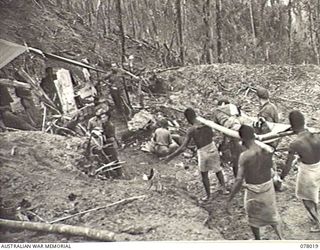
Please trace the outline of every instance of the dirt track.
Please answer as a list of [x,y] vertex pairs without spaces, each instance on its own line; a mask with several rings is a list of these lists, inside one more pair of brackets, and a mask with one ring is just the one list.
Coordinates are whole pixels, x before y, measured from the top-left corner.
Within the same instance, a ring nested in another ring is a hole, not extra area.
[[[169,166],[158,165],[158,168],[167,168],[168,172],[161,169],[161,173],[166,172],[162,180],[165,190],[161,193],[146,190],[146,184],[142,179],[142,173],[147,173],[154,159],[132,147],[122,152],[122,158],[131,156],[130,164],[126,164],[126,170],[129,180],[109,180],[105,181],[89,177],[77,169],[76,165],[81,156],[73,151],[80,146],[81,140],[77,138],[66,138],[59,136],[42,134],[41,132],[18,132],[16,133],[1,134],[1,150],[0,155],[2,163],[1,170],[1,194],[3,207],[1,212],[6,212],[5,216],[14,218],[14,210],[23,199],[30,201],[32,211],[45,220],[50,221],[76,211],[81,211],[107,204],[129,197],[146,194],[147,198],[143,200],[134,201],[130,203],[80,216],[69,219],[65,223],[109,230],[117,233],[117,238],[124,240],[196,240],[223,239],[216,230],[209,230],[203,224],[207,217],[206,211],[199,207],[194,197],[186,189],[186,183],[178,182]],[[68,238],[64,236],[42,235],[38,233],[27,232],[13,233],[7,230],[3,235],[2,241],[17,242],[30,241],[35,242],[82,241],[86,239]],[[76,199],[72,203],[67,197],[72,193],[76,195]],[[16,145],[14,157],[10,155],[11,149]]]
[[[95,179],[84,174],[77,167],[82,156],[81,139],[45,134],[38,132],[16,132],[0,134],[0,177],[1,217],[16,218],[15,210],[24,199],[31,204],[27,208],[45,220],[50,221],[68,214],[111,203],[128,197],[146,194],[148,198],[130,203],[66,220],[65,224],[80,225],[113,231],[123,240],[239,240],[252,238],[244,213],[242,193],[238,194],[233,204],[233,216],[226,215],[224,211],[225,197],[216,192],[217,184],[215,176],[211,176],[212,188],[215,196],[211,202],[204,206],[200,205],[196,200],[203,195],[203,188],[196,172],[195,162],[185,162],[192,167],[188,171],[174,166],[183,158],[179,158],[167,165],[140,151],[138,146],[129,147],[120,152],[122,160],[126,161],[125,168],[127,180],[104,180]],[[205,66],[186,67],[174,71],[170,70],[161,74],[167,82],[171,84],[177,92],[172,94],[171,103],[175,108],[182,108],[189,104],[209,116],[215,99],[221,97],[226,97],[256,115],[257,101],[251,92],[246,96],[244,85],[268,87],[281,112],[284,122],[289,110],[299,107],[307,116],[309,125],[314,126],[319,124],[320,68],[315,66],[239,65],[220,64]],[[110,39],[100,40],[97,33],[78,24],[72,24],[73,17],[70,13],[58,11],[49,6],[43,10],[20,0],[0,9],[1,14],[5,17],[0,26],[2,38],[21,44],[25,41],[31,46],[55,53],[65,49],[79,55],[79,59],[86,57],[96,63],[101,55],[106,63],[120,57],[116,54],[117,42]],[[284,235],[286,239],[320,239],[320,234],[308,234],[310,223],[301,202],[294,197],[294,174],[292,171],[287,182],[288,190],[277,194],[278,205],[284,226]],[[7,230],[0,233],[1,241],[14,242],[65,242],[86,241],[87,239],[22,231]],[[152,166],[160,171],[165,189],[162,194],[146,190],[146,183],[142,181],[142,174],[147,172]],[[26,56],[28,71],[38,81],[43,74],[44,63],[42,58],[30,58]],[[151,68],[155,65],[152,53],[143,51],[133,46],[128,52],[132,50],[137,58],[143,58]],[[270,240],[276,238],[268,227],[262,235]],[[70,67],[59,63],[47,61],[46,66]],[[230,169],[225,169],[231,186],[232,182]],[[73,193],[77,198],[72,201],[67,197]],[[26,63],[16,59],[16,66]],[[156,100],[156,104],[164,103],[168,100]],[[36,216],[30,220],[40,221]],[[92,51],[92,47],[97,47],[97,51]],[[281,146],[286,146],[285,140]]]
[[[112,203],[125,198],[146,194],[147,198],[66,220],[64,223],[114,231],[120,240],[238,240],[252,239],[252,235],[245,217],[243,205],[243,194],[239,192],[233,203],[233,216],[226,215],[224,208],[226,197],[219,193],[215,175],[210,176],[214,197],[210,203],[203,205],[198,203],[198,198],[202,197],[204,191],[197,171],[195,159],[185,159],[181,156],[168,164],[164,164],[152,156],[139,150],[143,137],[120,152],[120,159],[126,161],[125,168],[126,180],[102,180],[87,176],[79,170],[83,152],[82,144],[84,140],[77,138],[69,138],[37,132],[12,132],[0,134],[1,183],[2,211],[3,216],[15,218],[15,210],[24,199],[31,203],[29,209],[43,219],[49,221],[80,211]],[[210,112],[214,99],[222,95],[228,96],[231,101],[242,104],[248,113],[254,115],[257,109],[257,102],[253,93],[246,96],[244,92],[236,93],[242,86],[241,82],[234,84],[236,78],[247,77],[247,81],[261,81],[260,85],[265,86],[262,78],[268,79],[278,75],[277,83],[268,81],[269,89],[275,98],[279,97],[289,100],[276,102],[282,115],[282,121],[286,123],[286,115],[294,108],[301,109],[307,116],[308,125],[318,127],[319,111],[315,106],[303,105],[304,102],[317,104],[318,92],[319,69],[312,66],[297,67],[291,71],[298,75],[291,78],[286,77],[287,67],[245,67],[238,65],[224,65],[220,67],[210,66],[187,67],[177,71],[167,72],[162,75],[177,91],[170,96],[171,106],[181,109],[190,104],[210,118]],[[302,204],[294,197],[295,174],[292,170],[286,182],[288,188],[285,192],[277,193],[278,207],[283,223],[284,237],[289,240],[319,239],[319,234],[309,234],[310,223]],[[87,241],[88,239],[36,233],[27,231],[17,232],[10,230],[4,232],[2,241],[17,242],[31,241],[36,242],[64,242]],[[143,173],[147,173],[151,167],[158,169],[162,176],[164,191],[160,193],[146,190],[146,184],[142,179]],[[181,113],[160,107],[151,106],[154,112],[162,111],[169,117],[177,119],[182,126],[186,125]],[[231,92],[221,89],[221,85],[212,83],[218,74],[224,81],[224,88],[234,88]],[[276,239],[270,227],[262,230],[262,236],[266,239]],[[231,170],[228,166],[224,170],[230,187],[233,181]],[[277,164],[283,164],[286,155],[280,152],[275,159]],[[191,167],[187,170],[174,165],[181,161]],[[287,147],[289,139],[283,139],[278,148]],[[155,102],[161,105],[167,101],[161,98]],[[73,193],[76,198],[73,202],[67,197]],[[187,83],[191,73],[193,85]],[[123,124],[117,124],[117,129],[122,131]],[[307,82],[307,90],[300,87]],[[207,96],[209,91],[213,92],[213,96]],[[238,76],[231,72],[238,70]],[[40,220],[36,216],[30,220]],[[308,95],[308,100],[302,97]],[[203,88],[208,90],[202,93]],[[296,90],[300,91],[298,96]]]
[[[69,224],[109,230],[115,232],[119,240],[241,240],[253,238],[244,215],[243,200],[243,194],[238,194],[233,204],[233,216],[226,215],[224,209],[226,196],[219,193],[215,176],[211,175],[214,197],[211,202],[204,205],[199,204],[197,200],[203,195],[203,189],[195,167],[188,161],[184,160],[191,168],[187,170],[174,166],[180,159],[175,160],[168,165],[164,165],[152,156],[139,151],[137,147],[130,147],[121,152],[121,159],[131,159],[125,166],[127,180],[101,180],[90,177],[78,170],[77,163],[81,158],[81,139],[42,134],[41,132],[15,132],[0,135],[1,179],[2,217],[15,218],[15,209],[24,198],[31,206],[27,208],[48,222],[66,215],[107,204],[126,198],[145,194],[148,198],[71,218],[63,222]],[[287,184],[289,190],[277,194],[278,206],[284,225],[284,235],[286,239],[319,239],[319,234],[308,234],[310,223],[302,205],[294,196],[294,177],[292,173]],[[37,233],[28,231],[16,232],[12,230],[4,230],[1,242],[68,242],[89,241],[80,237],[69,237],[58,235]],[[147,191],[146,184],[142,179],[142,174],[147,173],[150,167],[156,167],[162,175],[163,192]],[[262,230],[264,239],[276,239],[270,227]],[[225,171],[229,179],[229,185],[233,181],[228,167]],[[72,193],[77,197],[74,201],[69,201],[68,196]],[[31,221],[39,221],[38,217],[32,217]],[[14,155],[10,155],[15,145]]]

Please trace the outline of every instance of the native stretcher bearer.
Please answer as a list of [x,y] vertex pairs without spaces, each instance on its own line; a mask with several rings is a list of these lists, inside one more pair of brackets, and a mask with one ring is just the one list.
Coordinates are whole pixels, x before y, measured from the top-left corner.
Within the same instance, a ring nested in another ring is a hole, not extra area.
[[185,139],[181,146],[174,152],[165,158],[165,161],[168,162],[181,153],[185,150],[192,139],[193,139],[197,147],[198,159],[198,163],[201,174],[202,181],[206,192],[206,196],[202,198],[202,201],[208,201],[210,198],[210,184],[208,174],[209,171],[213,171],[216,175],[222,187],[224,195],[229,193],[226,189],[224,177],[220,164],[220,159],[217,147],[216,146],[213,141],[213,133],[211,128],[203,124],[196,120],[196,115],[194,110],[190,108],[185,110],[184,114],[187,120],[193,126],[188,129]]
[[281,178],[284,179],[289,172],[296,155],[297,154],[300,160],[298,173],[296,183],[296,196],[302,200],[305,207],[316,226],[311,227],[311,232],[320,232],[320,224],[317,205],[319,200],[320,174],[320,134],[313,134],[305,128],[305,122],[303,114],[299,111],[296,110],[289,113],[289,118],[292,129],[297,136],[297,137],[289,146],[289,150],[286,164],[281,174]]
[[280,239],[282,239],[282,235],[279,222],[280,220],[276,205],[276,199],[273,181],[271,177],[272,159],[272,154],[271,154],[263,149],[255,143],[255,137],[253,128],[246,125],[242,125],[239,130],[239,134],[245,148],[245,151],[240,154],[239,163],[239,167],[236,179],[230,195],[227,201],[227,212],[230,213],[230,208],[231,202],[237,192],[239,192],[244,179],[245,181],[245,191],[244,202],[249,224],[256,240],[260,240],[260,227],[271,225]]

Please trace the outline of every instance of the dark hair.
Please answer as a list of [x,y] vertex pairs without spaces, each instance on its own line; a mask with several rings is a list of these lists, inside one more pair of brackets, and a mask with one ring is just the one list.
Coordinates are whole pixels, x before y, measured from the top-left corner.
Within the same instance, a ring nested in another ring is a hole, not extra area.
[[254,129],[251,127],[247,125],[241,125],[240,130],[239,128],[239,133],[240,137],[243,141],[247,141],[255,139]]
[[224,103],[225,104],[230,104],[230,102],[226,99],[221,99],[219,100],[218,101],[218,106],[220,106]]
[[162,119],[159,121],[159,125],[162,127],[168,127],[168,121],[166,119]]
[[303,114],[299,111],[298,110],[294,110],[289,113],[289,119],[292,129],[295,130],[304,128],[305,122]]
[[266,99],[265,100],[269,99],[269,91],[266,89],[262,87],[259,87],[257,90],[257,96],[262,99]]
[[187,108],[184,112],[185,118],[186,118],[188,122],[192,124],[194,121],[196,117],[196,113],[195,113],[194,109],[190,108]]

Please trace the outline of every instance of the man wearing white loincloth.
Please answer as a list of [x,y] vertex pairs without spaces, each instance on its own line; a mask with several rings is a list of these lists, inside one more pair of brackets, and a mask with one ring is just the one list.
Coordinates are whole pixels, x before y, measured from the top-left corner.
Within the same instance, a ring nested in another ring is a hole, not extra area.
[[256,240],[260,240],[260,227],[271,225],[274,229],[280,240],[282,237],[279,221],[280,221],[276,205],[276,198],[273,183],[271,176],[272,160],[272,155],[260,147],[255,142],[255,137],[253,128],[246,125],[242,125],[239,130],[240,137],[246,149],[245,151],[241,153],[239,160],[239,167],[236,179],[230,195],[227,201],[227,212],[230,213],[230,204],[236,193],[239,192],[244,179],[246,183],[245,186],[246,187],[244,200],[245,208],[248,218],[249,224]]
[[302,200],[305,207],[316,226],[310,228],[310,232],[320,232],[320,223],[317,208],[317,204],[319,200],[320,176],[320,134],[313,134],[305,128],[305,123],[303,114],[299,111],[296,110],[289,113],[289,118],[292,129],[297,136],[297,137],[290,145],[286,164],[281,174],[281,178],[284,179],[289,172],[295,157],[296,153],[299,157],[301,162],[300,163],[296,184],[296,196]]
[[212,138],[213,136],[213,132],[211,128],[207,126],[202,124],[196,120],[196,116],[195,111],[191,108],[187,108],[184,113],[185,117],[190,124],[192,124],[192,127],[188,129],[187,134],[184,141],[178,149],[166,157],[164,161],[168,162],[181,153],[185,150],[192,139],[193,139],[197,147],[198,151],[198,163],[201,174],[202,181],[206,192],[206,196],[202,198],[202,201],[208,201],[210,198],[210,184],[208,174],[209,171],[213,171],[216,175],[222,187],[223,194],[227,194],[229,193],[226,188],[224,177],[220,164],[220,159],[217,148],[214,143]]

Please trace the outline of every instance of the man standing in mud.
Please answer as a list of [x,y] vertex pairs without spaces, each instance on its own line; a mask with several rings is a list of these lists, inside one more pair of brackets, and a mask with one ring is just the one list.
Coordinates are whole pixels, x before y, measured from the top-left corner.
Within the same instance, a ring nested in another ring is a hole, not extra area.
[[165,161],[168,162],[181,153],[186,149],[192,138],[197,146],[198,158],[198,163],[201,174],[202,181],[207,195],[200,200],[204,201],[208,201],[210,198],[210,184],[209,180],[208,173],[211,169],[215,173],[223,189],[224,195],[229,193],[226,188],[224,177],[220,164],[220,160],[219,156],[218,151],[212,139],[213,135],[212,129],[207,126],[202,124],[196,120],[196,116],[195,112],[192,108],[188,108],[183,112],[187,120],[192,126],[187,132],[186,137],[184,141],[180,147],[174,152],[165,158]]
[[271,176],[272,160],[272,155],[260,147],[255,142],[255,137],[253,128],[246,125],[242,125],[239,130],[240,137],[246,149],[245,151],[241,153],[239,160],[239,167],[236,179],[230,195],[227,201],[227,212],[229,213],[231,202],[235,195],[240,189],[244,179],[246,183],[245,186],[246,187],[244,199],[245,208],[248,218],[249,224],[256,240],[260,240],[260,227],[271,225],[274,229],[279,239],[282,239],[282,235],[279,223],[279,216],[276,205],[276,198],[273,183]]
[[317,206],[319,199],[320,177],[320,134],[313,134],[305,128],[305,122],[303,114],[299,111],[296,110],[289,113],[289,118],[292,129],[297,136],[297,137],[290,145],[285,167],[283,169],[280,177],[284,179],[289,172],[295,158],[295,154],[299,155],[300,160],[298,173],[296,183],[296,196],[301,199],[312,220],[315,224],[315,226],[310,228],[310,232],[320,232],[320,224]]

